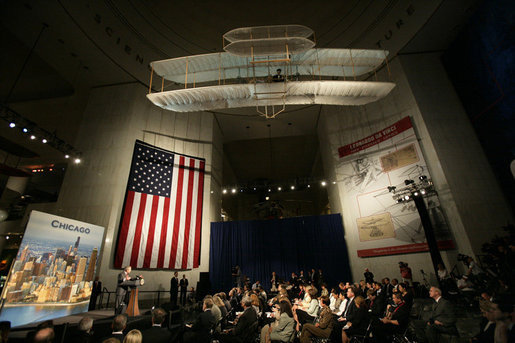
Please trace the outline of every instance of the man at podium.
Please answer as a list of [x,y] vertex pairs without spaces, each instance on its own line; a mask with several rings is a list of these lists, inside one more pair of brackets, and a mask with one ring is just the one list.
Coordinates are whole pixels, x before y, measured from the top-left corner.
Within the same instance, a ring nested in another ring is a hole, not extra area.
[[135,288],[141,284],[142,275],[131,278],[130,274],[132,270],[131,266],[126,266],[122,272],[118,276],[117,286],[116,290],[115,307],[115,314],[122,314],[126,312],[127,307],[129,292],[131,288]]

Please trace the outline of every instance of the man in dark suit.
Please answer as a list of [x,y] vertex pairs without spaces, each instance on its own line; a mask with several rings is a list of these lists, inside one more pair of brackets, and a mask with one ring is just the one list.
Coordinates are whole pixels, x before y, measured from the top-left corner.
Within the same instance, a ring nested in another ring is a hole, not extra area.
[[425,332],[426,338],[429,343],[435,343],[439,342],[439,337],[441,333],[444,333],[453,335],[457,335],[457,330],[455,325],[456,321],[453,305],[448,301],[442,297],[440,288],[435,287],[431,287],[429,292],[431,299],[432,297],[435,301],[432,308],[432,312],[426,327],[425,328]]
[[355,315],[357,311],[357,308],[354,302],[357,290],[354,286],[347,288],[347,303],[345,308],[341,315],[334,324],[333,329],[331,333],[331,341],[337,342],[341,340],[341,332],[343,328],[347,322],[352,322]]
[[123,342],[125,335],[123,332],[126,327],[127,322],[127,318],[126,315],[120,314],[114,317],[111,327],[112,327],[112,332],[110,336],[105,337],[100,341],[103,341],[109,338],[115,338],[119,340],[121,342]]
[[118,276],[117,286],[116,290],[115,307],[115,314],[121,314],[125,312],[127,303],[127,299],[129,294],[128,291],[130,286],[134,284],[129,281],[138,280],[141,276],[135,278],[131,278],[130,274],[131,270],[131,266],[126,266],[122,272]]
[[102,292],[102,282],[99,281],[99,277],[97,276],[96,276],[92,286],[92,288],[89,307],[87,311],[91,311],[96,309],[97,298]]
[[152,311],[152,328],[142,331],[143,339],[143,343],[166,343],[171,341],[171,333],[166,328],[162,328],[162,325],[166,317],[166,313],[162,308],[157,308]]
[[212,298],[205,298],[203,304],[203,311],[197,318],[193,325],[186,325],[186,330],[183,336],[183,342],[186,343],[206,342],[206,343],[210,341],[210,331],[215,327],[216,321],[214,316],[211,311],[214,304]]
[[186,302],[186,296],[188,284],[188,279],[187,279],[185,274],[183,274],[183,278],[180,281],[180,300],[182,305],[184,306]]
[[173,308],[175,308],[177,304],[177,301],[179,286],[178,272],[175,272],[173,277],[171,278],[170,285],[170,301],[172,305]]
[[244,343],[252,341],[253,336],[257,331],[257,325],[258,319],[256,311],[252,306],[252,302],[250,297],[244,296],[242,300],[242,304],[244,311],[238,319],[237,325],[234,329],[228,330],[220,336],[220,342],[227,343],[225,342],[236,343]]

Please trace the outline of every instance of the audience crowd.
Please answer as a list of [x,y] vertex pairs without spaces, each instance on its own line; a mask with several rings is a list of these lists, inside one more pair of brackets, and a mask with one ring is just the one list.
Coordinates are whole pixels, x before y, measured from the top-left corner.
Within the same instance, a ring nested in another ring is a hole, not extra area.
[[[306,274],[302,271],[292,273],[289,280],[281,280],[274,272],[266,291],[260,281],[250,282],[245,278],[229,291],[206,296],[198,303],[191,297],[184,309],[196,315],[172,329],[167,318],[171,314],[160,308],[153,309],[151,315],[152,327],[127,330],[127,318],[124,314],[115,316],[111,325],[111,334],[99,340],[93,339],[94,320],[87,316],[82,319],[68,341],[77,343],[96,342],[112,343],[161,342],[199,343],[222,342],[251,343],[294,342],[309,343],[316,338],[335,343],[347,343],[354,339],[360,342],[435,342],[450,341],[458,337],[456,309],[460,308],[469,311],[478,310],[483,314],[478,333],[466,341],[505,343],[514,342],[515,334],[513,327],[515,320],[513,296],[515,241],[513,236],[498,238],[484,246],[480,264],[467,255],[459,255],[459,260],[465,264],[464,273],[458,276],[454,267],[449,273],[443,264],[438,265],[438,286],[427,287],[428,297],[422,298],[421,285],[412,281],[412,273],[407,263],[399,262],[402,283],[395,278],[375,279],[372,271],[364,269],[364,279],[356,283],[342,282],[330,289],[324,281],[322,270],[313,269]],[[54,342],[55,334],[51,320],[41,324],[27,335],[26,342]],[[7,342],[10,328],[9,322],[0,322],[0,342]]]

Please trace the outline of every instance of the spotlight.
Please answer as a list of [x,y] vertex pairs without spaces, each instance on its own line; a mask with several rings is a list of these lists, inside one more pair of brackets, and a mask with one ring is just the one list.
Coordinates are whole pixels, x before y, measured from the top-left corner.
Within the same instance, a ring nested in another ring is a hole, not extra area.
[[396,188],[396,186],[388,186],[387,188],[389,192],[395,192]]
[[267,201],[271,198],[268,196],[266,196],[265,199]]
[[67,154],[66,153],[64,157],[67,159],[71,156]]
[[307,188],[310,188],[311,187],[309,183],[307,186]]
[[292,185],[290,188],[292,190],[296,189],[294,188],[296,187]]
[[405,195],[407,196],[404,196],[404,200],[409,200],[410,199],[409,195]]
[[236,189],[234,187],[232,190],[231,188],[231,193],[234,193],[232,194],[236,193]]
[[276,189],[279,191],[283,190],[282,189],[282,187],[280,186]]
[[25,134],[26,133],[29,131],[28,129],[24,127],[22,130]]
[[244,192],[244,190],[242,189],[240,189],[240,192]]
[[426,194],[426,192],[423,188],[420,192],[422,195]]
[[46,138],[43,138],[42,141],[42,143],[46,144],[48,142]]
[[413,194],[414,196],[418,196],[420,194],[418,192],[414,192]]
[[397,203],[402,203],[403,201],[402,197],[401,199],[400,197],[398,200],[397,198]]
[[256,187],[254,187],[253,190],[256,191]]
[[227,193],[227,189],[223,189],[222,192],[224,194],[226,194]]
[[38,171],[35,169],[32,170],[33,174],[34,173]]
[[10,128],[14,128],[16,126],[15,122],[10,122],[9,125]]
[[36,138],[36,136],[35,135],[31,135],[30,138],[31,140],[35,140]]
[[215,192],[211,190],[210,193],[213,194]]
[[77,164],[81,163],[81,159],[79,158],[77,158],[73,161]]
[[5,238],[6,238],[7,241],[9,238],[8,234]]
[[427,176],[423,175],[421,175],[420,177],[419,175],[419,180],[424,181],[422,180],[427,180]]
[[414,181],[412,180],[406,180],[404,181],[405,185],[409,185],[414,183]]
[[327,182],[326,184],[326,181],[322,181],[321,184],[322,186],[326,186]]
[[268,192],[271,192],[271,189],[269,187]]
[[333,181],[332,184],[336,184],[336,181]]

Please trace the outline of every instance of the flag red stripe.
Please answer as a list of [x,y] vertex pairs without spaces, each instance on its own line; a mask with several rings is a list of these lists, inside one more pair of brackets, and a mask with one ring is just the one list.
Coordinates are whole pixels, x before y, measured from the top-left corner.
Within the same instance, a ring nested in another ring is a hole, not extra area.
[[153,252],[153,247],[155,230],[157,213],[158,209],[159,200],[159,196],[152,196],[152,205],[150,221],[150,225],[148,231],[148,235],[143,264],[143,268],[149,268],[150,266],[151,259]]
[[118,243],[118,248],[116,252],[115,263],[115,268],[121,268],[122,266],[125,249],[128,233],[131,214],[132,209],[134,200],[134,191],[128,191],[124,211],[124,215],[120,231]]
[[182,269],[186,269],[188,266],[188,260],[189,240],[190,230],[192,215],[191,211],[192,211],[193,192],[193,188],[195,172],[195,160],[190,158],[190,169],[188,183],[187,205],[186,214],[186,219],[185,228],[183,249],[182,262]]
[[158,254],[158,259],[157,268],[163,268],[164,264],[164,258],[166,246],[167,229],[169,213],[170,200],[171,199],[166,197],[164,203],[163,214],[160,243]]
[[141,198],[139,206],[138,213],[136,228],[130,261],[130,265],[135,268],[137,267],[137,263],[141,238],[142,227],[145,216],[145,210],[146,204],[147,194],[141,192]]
[[172,245],[170,256],[170,260],[169,269],[175,269],[175,264],[177,252],[177,245],[180,226],[182,194],[183,186],[184,166],[185,160],[184,156],[181,156],[180,159],[178,171],[177,192],[176,197],[176,201],[175,216],[173,232]]
[[194,254],[193,263],[193,268],[198,268],[200,263],[200,252],[201,230],[202,214],[203,192],[203,186],[204,174],[205,162],[200,160],[198,187],[197,204],[197,210],[195,234]]

